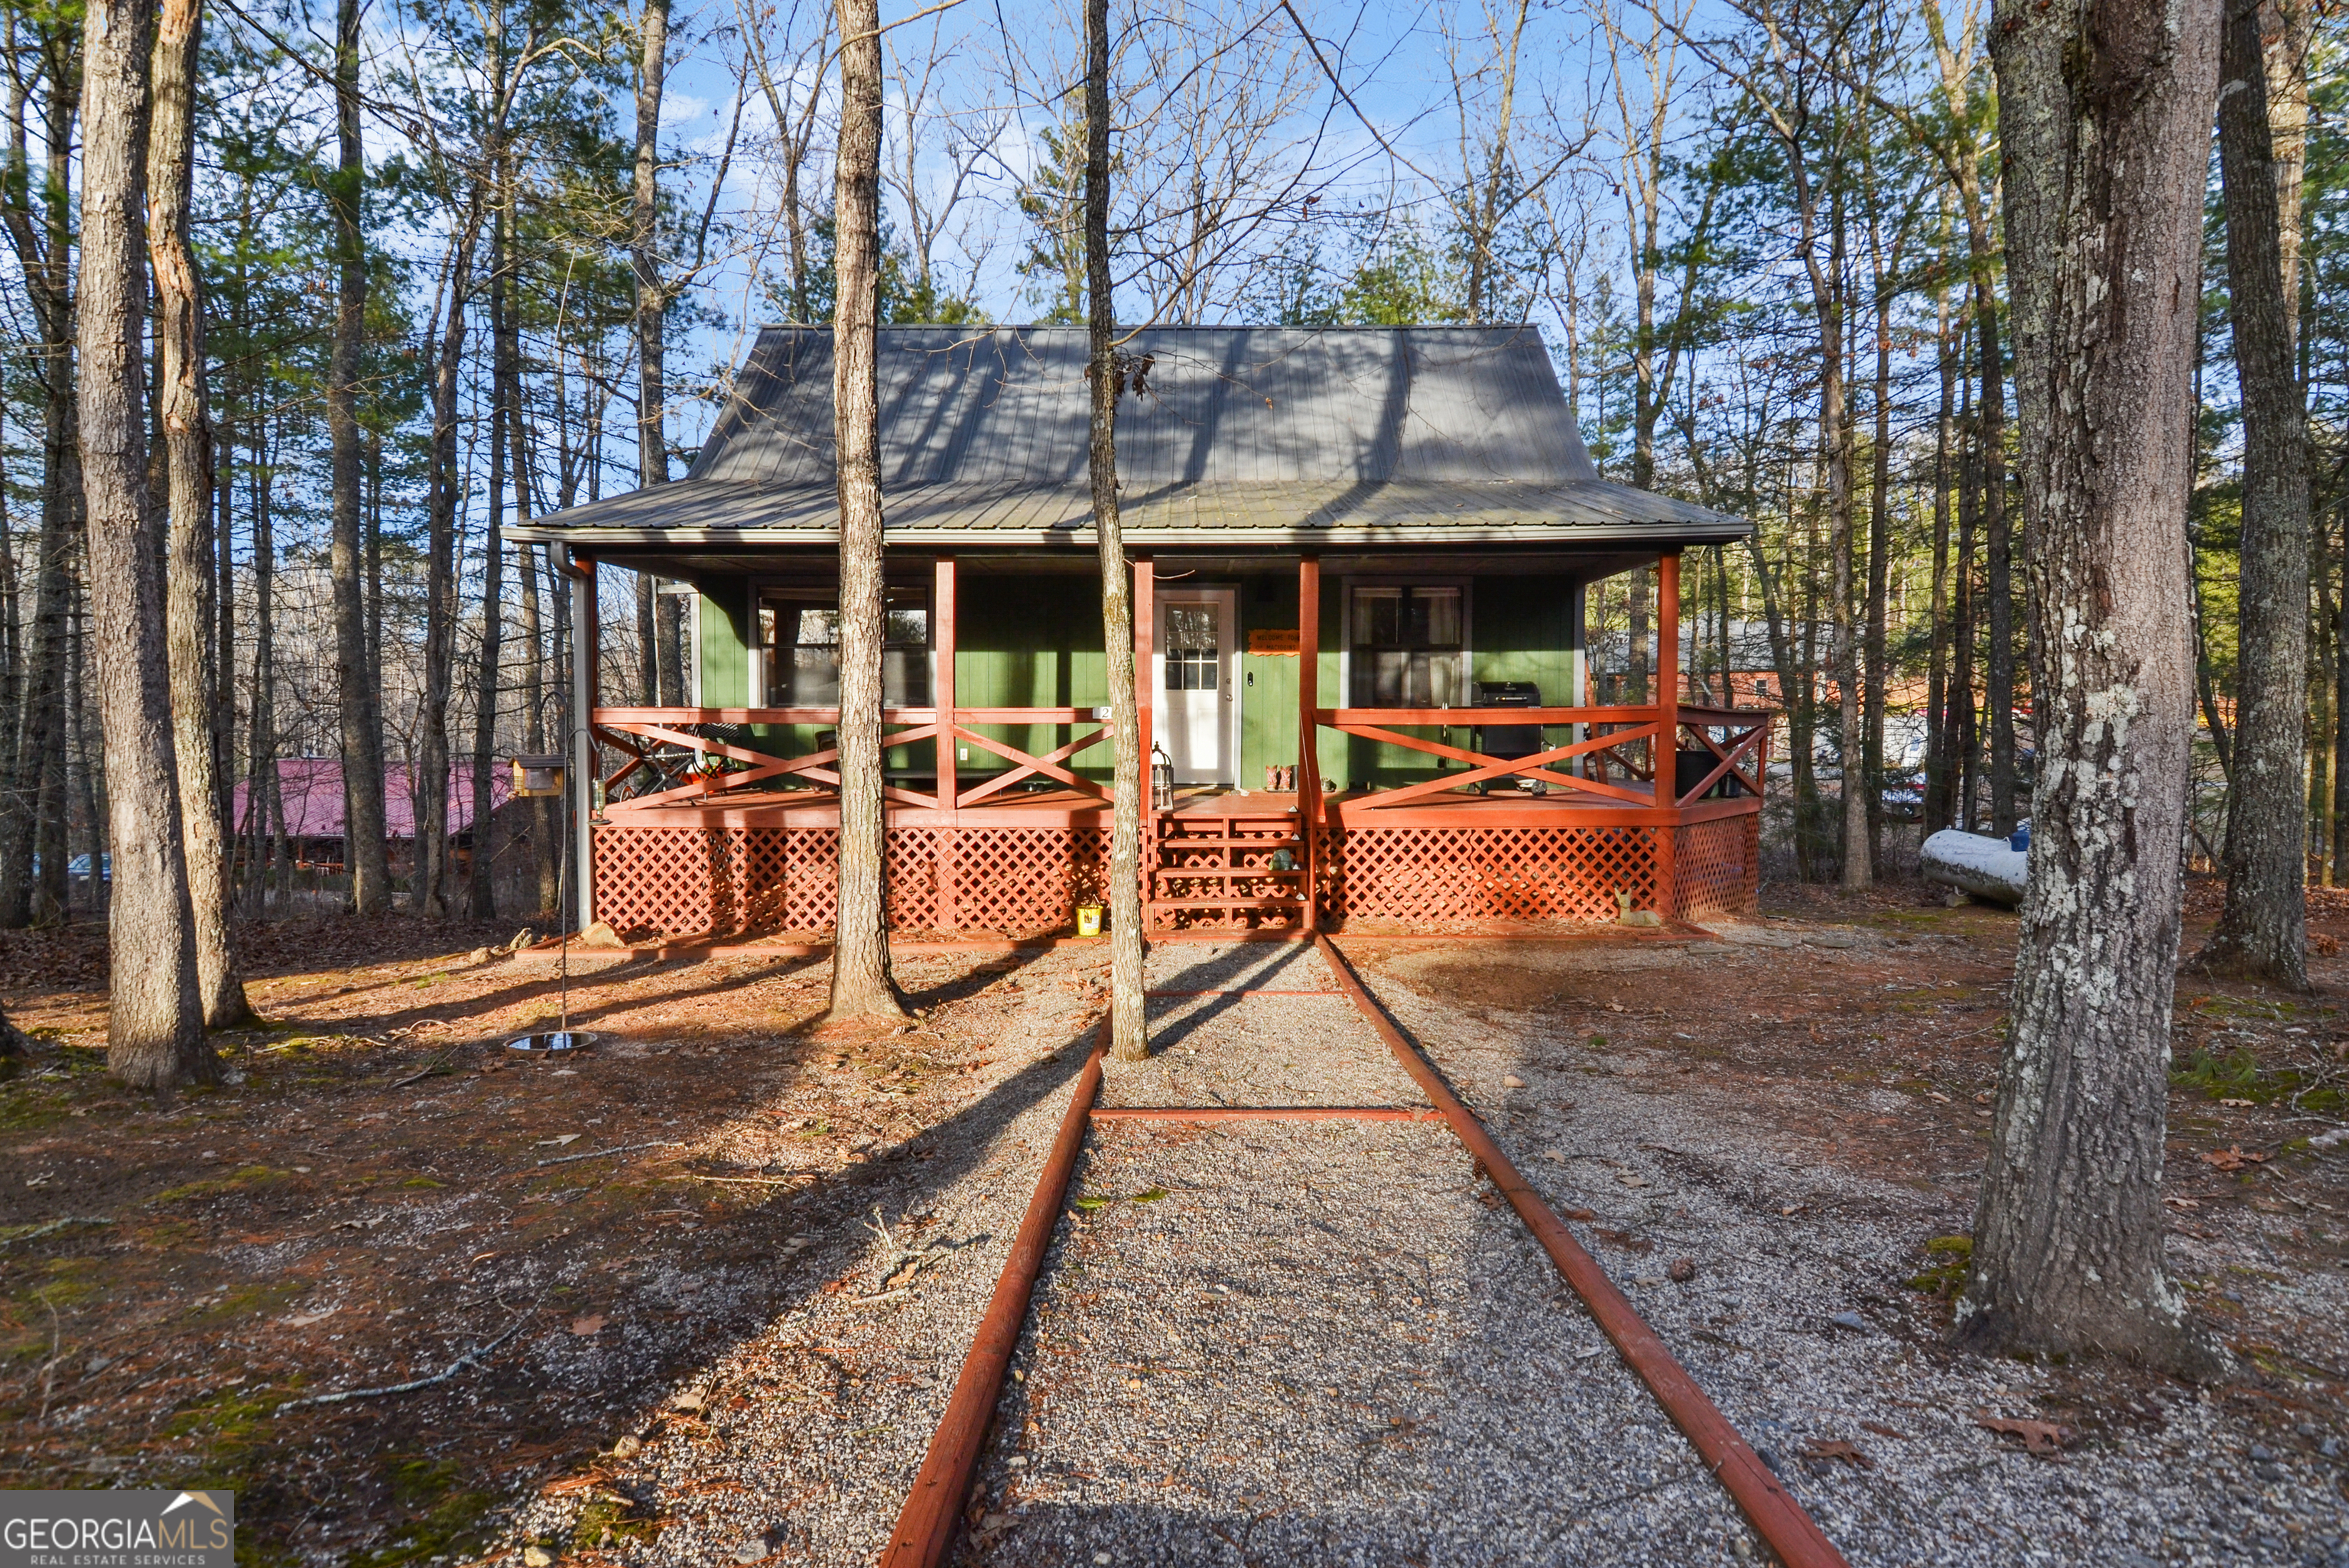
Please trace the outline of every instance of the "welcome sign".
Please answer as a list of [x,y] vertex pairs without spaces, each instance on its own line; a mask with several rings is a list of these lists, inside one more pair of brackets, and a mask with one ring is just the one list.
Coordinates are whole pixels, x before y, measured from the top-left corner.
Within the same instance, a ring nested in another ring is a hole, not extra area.
[[0,1491],[0,1568],[233,1568],[234,1561],[234,1499],[231,1491]]

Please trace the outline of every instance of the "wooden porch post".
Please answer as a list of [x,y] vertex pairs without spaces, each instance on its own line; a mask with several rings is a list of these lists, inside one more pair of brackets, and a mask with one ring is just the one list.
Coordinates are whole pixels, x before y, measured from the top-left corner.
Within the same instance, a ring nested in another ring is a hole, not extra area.
[[1139,872],[1146,935],[1150,918],[1149,908],[1154,890],[1156,821],[1153,788],[1153,748],[1154,738],[1154,558],[1146,555],[1133,557],[1133,589],[1135,695],[1141,773],[1141,849]]
[[932,607],[936,671],[933,696],[939,733],[936,745],[938,806],[953,818],[958,791],[956,743],[948,732],[955,722],[957,701],[957,562],[950,554],[936,559]]
[[1320,584],[1318,556],[1309,552],[1300,557],[1299,584],[1299,705],[1298,810],[1302,841],[1302,923],[1308,933],[1318,929],[1319,826],[1321,815],[1322,792],[1318,757],[1318,690]]
[[573,669],[574,847],[575,929],[585,929],[596,920],[592,827],[599,770],[592,718],[599,699],[600,625],[598,611],[596,562],[574,551],[569,553],[573,584]]
[[[1662,553],[1658,563],[1657,633],[1658,638],[1655,703],[1659,732],[1653,749],[1653,799],[1657,808],[1676,808],[1680,691],[1679,653],[1680,554],[1674,551]],[[1657,829],[1655,864],[1657,882],[1656,911],[1669,919],[1677,916],[1676,861],[1678,813],[1675,809],[1671,819]]]
[[942,930],[958,930],[958,831],[957,742],[952,731],[957,706],[957,561],[953,555],[942,555],[936,560],[931,611],[936,671],[932,695],[936,721],[935,785],[939,807],[947,819],[941,831],[937,861],[939,923]]

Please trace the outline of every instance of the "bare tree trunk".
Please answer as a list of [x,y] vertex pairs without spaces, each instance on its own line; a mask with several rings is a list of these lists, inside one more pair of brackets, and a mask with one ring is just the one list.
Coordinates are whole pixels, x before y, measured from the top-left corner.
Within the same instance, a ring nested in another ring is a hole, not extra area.
[[1629,691],[1621,700],[1632,706],[1647,703],[1651,664],[1649,643],[1651,629],[1650,590],[1651,568],[1637,565],[1629,571],[1627,583],[1627,670]]
[[[2302,248],[2304,241],[2303,184],[2311,109],[2307,67],[2318,9],[2312,0],[2262,0],[2259,18],[2266,88],[2266,114],[2278,201],[2279,249],[2287,331],[2294,345],[2303,341],[2299,327]],[[2222,79],[2234,80],[2233,73],[2222,64]]]
[[[546,620],[542,595],[539,546],[525,543],[516,560],[521,584],[523,637],[525,646],[523,697],[524,707],[523,748],[532,754],[544,755],[549,745],[546,720]],[[559,910],[560,812],[556,800],[542,798],[532,800],[530,816],[535,894],[533,907],[541,917]],[[518,408],[511,431],[517,521],[527,528],[534,513],[532,445]]]
[[346,799],[344,858],[350,879],[350,907],[360,915],[376,915],[389,907],[390,891],[386,823],[380,681],[364,601],[362,525],[363,464],[356,401],[367,295],[363,205],[366,175],[359,109],[359,0],[337,0],[334,80],[336,102],[338,165],[326,185],[337,267],[337,295],[324,401],[331,445],[331,541],[329,549],[340,747]]
[[2264,979],[2293,992],[2308,990],[2305,958],[2307,636],[2309,501],[2305,398],[2295,370],[2279,234],[2278,195],[2267,117],[2268,103],[2256,0],[2230,0],[2221,45],[2221,76],[2237,88],[2221,97],[2218,114],[2232,335],[2244,429],[2242,523],[2239,600],[2239,698],[2225,851],[2229,872],[2226,905],[2199,961],[2216,970]]
[[[64,770],[68,618],[78,468],[61,453],[54,463],[45,451],[44,481],[72,485],[70,494],[51,490],[44,494],[36,609],[21,727],[16,738],[20,812],[11,823],[5,863],[0,863],[0,926],[51,925],[65,917],[62,822],[67,800]],[[69,410],[49,410],[45,419],[45,448],[55,433],[74,440]]]
[[[15,751],[12,742],[20,724],[23,694],[22,603],[20,595],[21,577],[16,546],[16,532],[5,489],[0,487],[0,831],[4,830],[16,798]],[[0,419],[0,441],[5,441],[5,419]]]
[[2310,778],[2305,799],[2308,847],[2322,886],[2334,886],[2334,867],[2327,855],[2333,835],[2331,763],[2335,734],[2332,683],[2324,676],[2335,661],[2333,634],[2338,617],[2327,552],[2328,543],[2313,515],[2311,567],[2315,587],[2315,615],[2310,631],[2313,643],[2307,675],[2311,700],[2306,745]]
[[886,849],[882,749],[885,614],[877,397],[878,208],[883,102],[877,0],[838,0],[841,32],[841,119],[835,176],[837,296],[834,333],[834,387],[840,524],[840,836],[836,927],[830,1013],[843,1020],[902,1018],[904,1010],[891,975],[886,929]]
[[213,1029],[241,1025],[254,1016],[233,961],[212,707],[214,676],[210,595],[213,576],[212,438],[204,388],[201,304],[187,231],[192,171],[194,87],[201,37],[201,0],[164,0],[157,17],[148,149],[150,203],[148,240],[157,303],[160,414],[168,484],[170,542],[166,588],[168,657],[181,821],[203,1022]]
[[249,841],[244,893],[247,913],[257,915],[265,910],[268,892],[268,806],[275,792],[277,736],[274,711],[274,551],[266,428],[256,411],[253,438],[254,457],[251,466],[252,568],[254,595],[253,695],[250,707],[247,753],[248,792],[244,830]]
[[1992,32],[1999,87],[2031,593],[2033,678],[2044,723],[2026,901],[1988,1167],[1977,1209],[1971,1278],[1959,1306],[1958,1337],[1979,1349],[2120,1353],[2189,1370],[2209,1365],[2186,1331],[2182,1297],[2167,1275],[2160,1191],[2193,700],[2186,584],[2177,542],[2189,474],[2180,430],[2190,385],[2209,116],[2215,89],[2217,0],[2126,9],[2073,0],[1998,0]]
[[415,840],[409,908],[412,913],[436,917],[448,914],[450,756],[449,709],[452,687],[457,514],[461,500],[458,459],[460,388],[474,255],[481,220],[483,192],[477,189],[460,222],[450,268],[447,310],[431,369],[431,440],[429,461],[424,679],[419,705],[413,785]]
[[[1979,363],[1979,406],[1973,432],[1980,520],[1986,542],[1987,580],[1973,597],[1989,599],[1986,617],[1977,603],[1975,621],[1988,623],[1983,705],[1991,727],[1991,805],[1993,828],[2003,836],[2015,829],[2012,562],[2011,533],[2006,506],[2004,377],[1996,277],[1998,238],[1981,176],[1981,139],[1969,127],[1974,122],[1974,11],[1964,11],[1962,34],[1952,43],[1937,0],[1927,0],[1921,8],[1939,65],[1951,123],[1961,130],[1953,140],[1951,161],[1966,231],[1975,349]],[[1970,736],[1966,772],[1970,783],[1959,815],[1971,826],[1975,737]]]
[[647,572],[638,569],[635,573],[635,614],[642,702],[648,706],[663,706],[664,695],[659,678],[658,634],[657,613],[657,579]]
[[1116,344],[1108,229],[1111,191],[1108,0],[1086,0],[1084,16],[1087,54],[1085,86],[1086,163],[1085,252],[1088,292],[1090,424],[1089,470],[1101,582],[1106,675],[1113,747],[1112,841],[1108,879],[1112,940],[1111,1052],[1121,1061],[1138,1061],[1149,1055],[1144,1001],[1144,947],[1141,891],[1142,778],[1132,574],[1123,544],[1117,483],[1114,431],[1117,402],[1126,379]]
[[1961,388],[1957,484],[1958,530],[1952,634],[1951,783],[1954,792],[1953,825],[1969,831],[1976,829],[1979,789],[1979,722],[1974,683],[1978,626],[1979,584],[1976,573],[1981,467],[1976,451],[1980,438],[1980,421],[1973,417],[1971,385]]
[[[84,858],[89,869],[89,913],[103,919],[107,906],[107,825],[100,812],[97,778],[102,766],[102,739],[95,735],[101,723],[90,711],[91,688],[88,669],[90,605],[86,593],[76,595],[70,612],[67,720],[70,750],[67,772],[68,803],[58,822],[60,861],[72,860],[71,830],[77,815],[86,834]],[[69,887],[59,894],[59,908],[67,908]]]
[[2334,712],[2331,830],[2331,861],[2337,884],[2349,880],[2349,492],[2336,503],[2344,538],[2343,571],[2334,624],[2333,646],[2334,666],[2331,673]]
[[80,429],[92,612],[103,633],[97,639],[98,686],[105,734],[111,866],[109,1072],[130,1086],[160,1088],[217,1077],[218,1062],[205,1041],[188,875],[179,822],[180,804],[169,679],[162,652],[163,595],[149,509],[142,341],[146,287],[142,207],[145,191],[142,125],[151,12],[148,0],[93,0],[87,11],[80,309]]
[[1828,259],[1825,280],[1814,284],[1821,363],[1819,421],[1825,456],[1830,542],[1832,655],[1838,698],[1839,841],[1840,887],[1847,892],[1865,890],[1872,884],[1859,682],[1859,649],[1854,610],[1856,523],[1851,469],[1851,432],[1846,366],[1847,296],[1843,281],[1847,252],[1845,200],[1839,183],[1830,194]]
[[2019,820],[2016,795],[2016,746],[2013,721],[2014,690],[2014,599],[2012,562],[2012,530],[2006,502],[2004,376],[1995,291],[1986,281],[1978,298],[1977,345],[1982,356],[1980,399],[1978,408],[1982,518],[1985,542],[1988,648],[1985,657],[1984,708],[1990,722],[1991,809],[1993,830],[2002,836],[2013,833]]
[[211,754],[214,760],[215,810],[229,845],[224,847],[223,893],[233,903],[233,792],[235,739],[236,688],[234,656],[235,641],[233,485],[233,442],[228,431],[217,421],[212,427],[213,450],[215,581],[212,600],[215,618]]
[[509,242],[512,187],[506,151],[502,146],[496,158],[499,209],[493,220],[489,304],[492,362],[490,495],[483,550],[482,623],[476,676],[474,736],[472,743],[470,915],[482,921],[496,919],[493,847],[493,771],[499,696],[503,583],[503,520],[508,476],[507,459],[517,391],[517,347]]
[[0,1011],[0,1080],[12,1076],[19,1065],[31,1055],[30,1041],[10,1021],[4,1011]]
[[[381,728],[383,582],[381,551],[384,479],[383,438],[379,429],[367,429],[361,448],[367,480],[367,513],[365,521],[366,628],[367,689],[378,699],[378,725],[371,732],[379,777],[382,773],[385,756],[384,736]],[[388,898],[389,882],[387,872],[386,886]]]
[[1945,292],[1936,289],[1937,364],[1940,381],[1933,469],[1934,499],[1930,609],[1931,630],[1928,677],[1928,775],[1923,794],[1923,830],[1928,835],[1950,825],[1951,819],[1950,790],[1952,726],[1950,721],[1950,614],[1951,494],[1955,366],[1950,338],[1949,308]]
[[1875,372],[1872,389],[1873,440],[1862,685],[1863,772],[1867,786],[1866,829],[1871,879],[1878,872],[1882,854],[1885,711],[1888,682],[1888,599],[1890,549],[1890,486],[1893,310],[1899,257],[1898,241],[1889,251],[1884,239],[1873,159],[1862,147],[1868,183],[1868,234],[1874,299]]
[[47,167],[37,174],[32,164],[26,90],[12,84],[9,98],[7,180],[0,182],[0,205],[41,339],[32,361],[40,393],[41,504],[35,618],[18,724],[14,740],[12,808],[0,815],[0,928],[54,923],[65,918],[65,743],[66,670],[72,554],[81,523],[76,399],[70,162],[81,98],[73,24],[62,15],[47,25],[61,67],[52,74],[40,126]]
[[[665,75],[670,0],[647,0],[641,23],[636,92],[636,127],[631,211],[631,243],[638,369],[638,469],[641,487],[667,483],[665,412],[665,295],[659,273],[658,155],[657,138]],[[665,681],[657,580],[640,569],[636,574],[636,614],[644,701],[654,706],[677,703],[680,697],[673,678]]]

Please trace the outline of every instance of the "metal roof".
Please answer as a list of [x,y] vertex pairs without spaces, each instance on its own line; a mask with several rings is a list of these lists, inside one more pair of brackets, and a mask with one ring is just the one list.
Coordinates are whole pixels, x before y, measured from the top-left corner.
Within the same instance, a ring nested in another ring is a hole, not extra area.
[[[1160,327],[1137,332],[1124,351],[1148,366],[1119,404],[1117,448],[1123,530],[1134,544],[1708,543],[1743,537],[1744,521],[1599,479],[1584,448],[1538,333],[1528,325],[1467,328]],[[952,328],[883,327],[878,352],[885,520],[892,543],[1021,545],[1090,542],[1088,336],[1083,327]],[[544,516],[514,535],[608,546],[726,542],[826,544],[837,538],[830,328],[765,327],[686,479]]]

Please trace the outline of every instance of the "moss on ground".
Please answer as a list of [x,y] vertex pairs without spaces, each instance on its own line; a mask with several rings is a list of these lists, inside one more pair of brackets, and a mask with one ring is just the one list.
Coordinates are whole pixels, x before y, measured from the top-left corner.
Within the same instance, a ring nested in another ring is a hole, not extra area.
[[157,1194],[155,1201],[164,1202],[180,1202],[233,1192],[243,1192],[286,1185],[300,1180],[295,1171],[252,1164],[219,1177],[204,1178],[168,1189]]
[[498,1501],[493,1493],[463,1486],[460,1467],[453,1460],[404,1456],[392,1459],[383,1478],[399,1515],[383,1545],[354,1553],[348,1560],[353,1568],[401,1568],[407,1564],[474,1557],[484,1542],[483,1520]]

